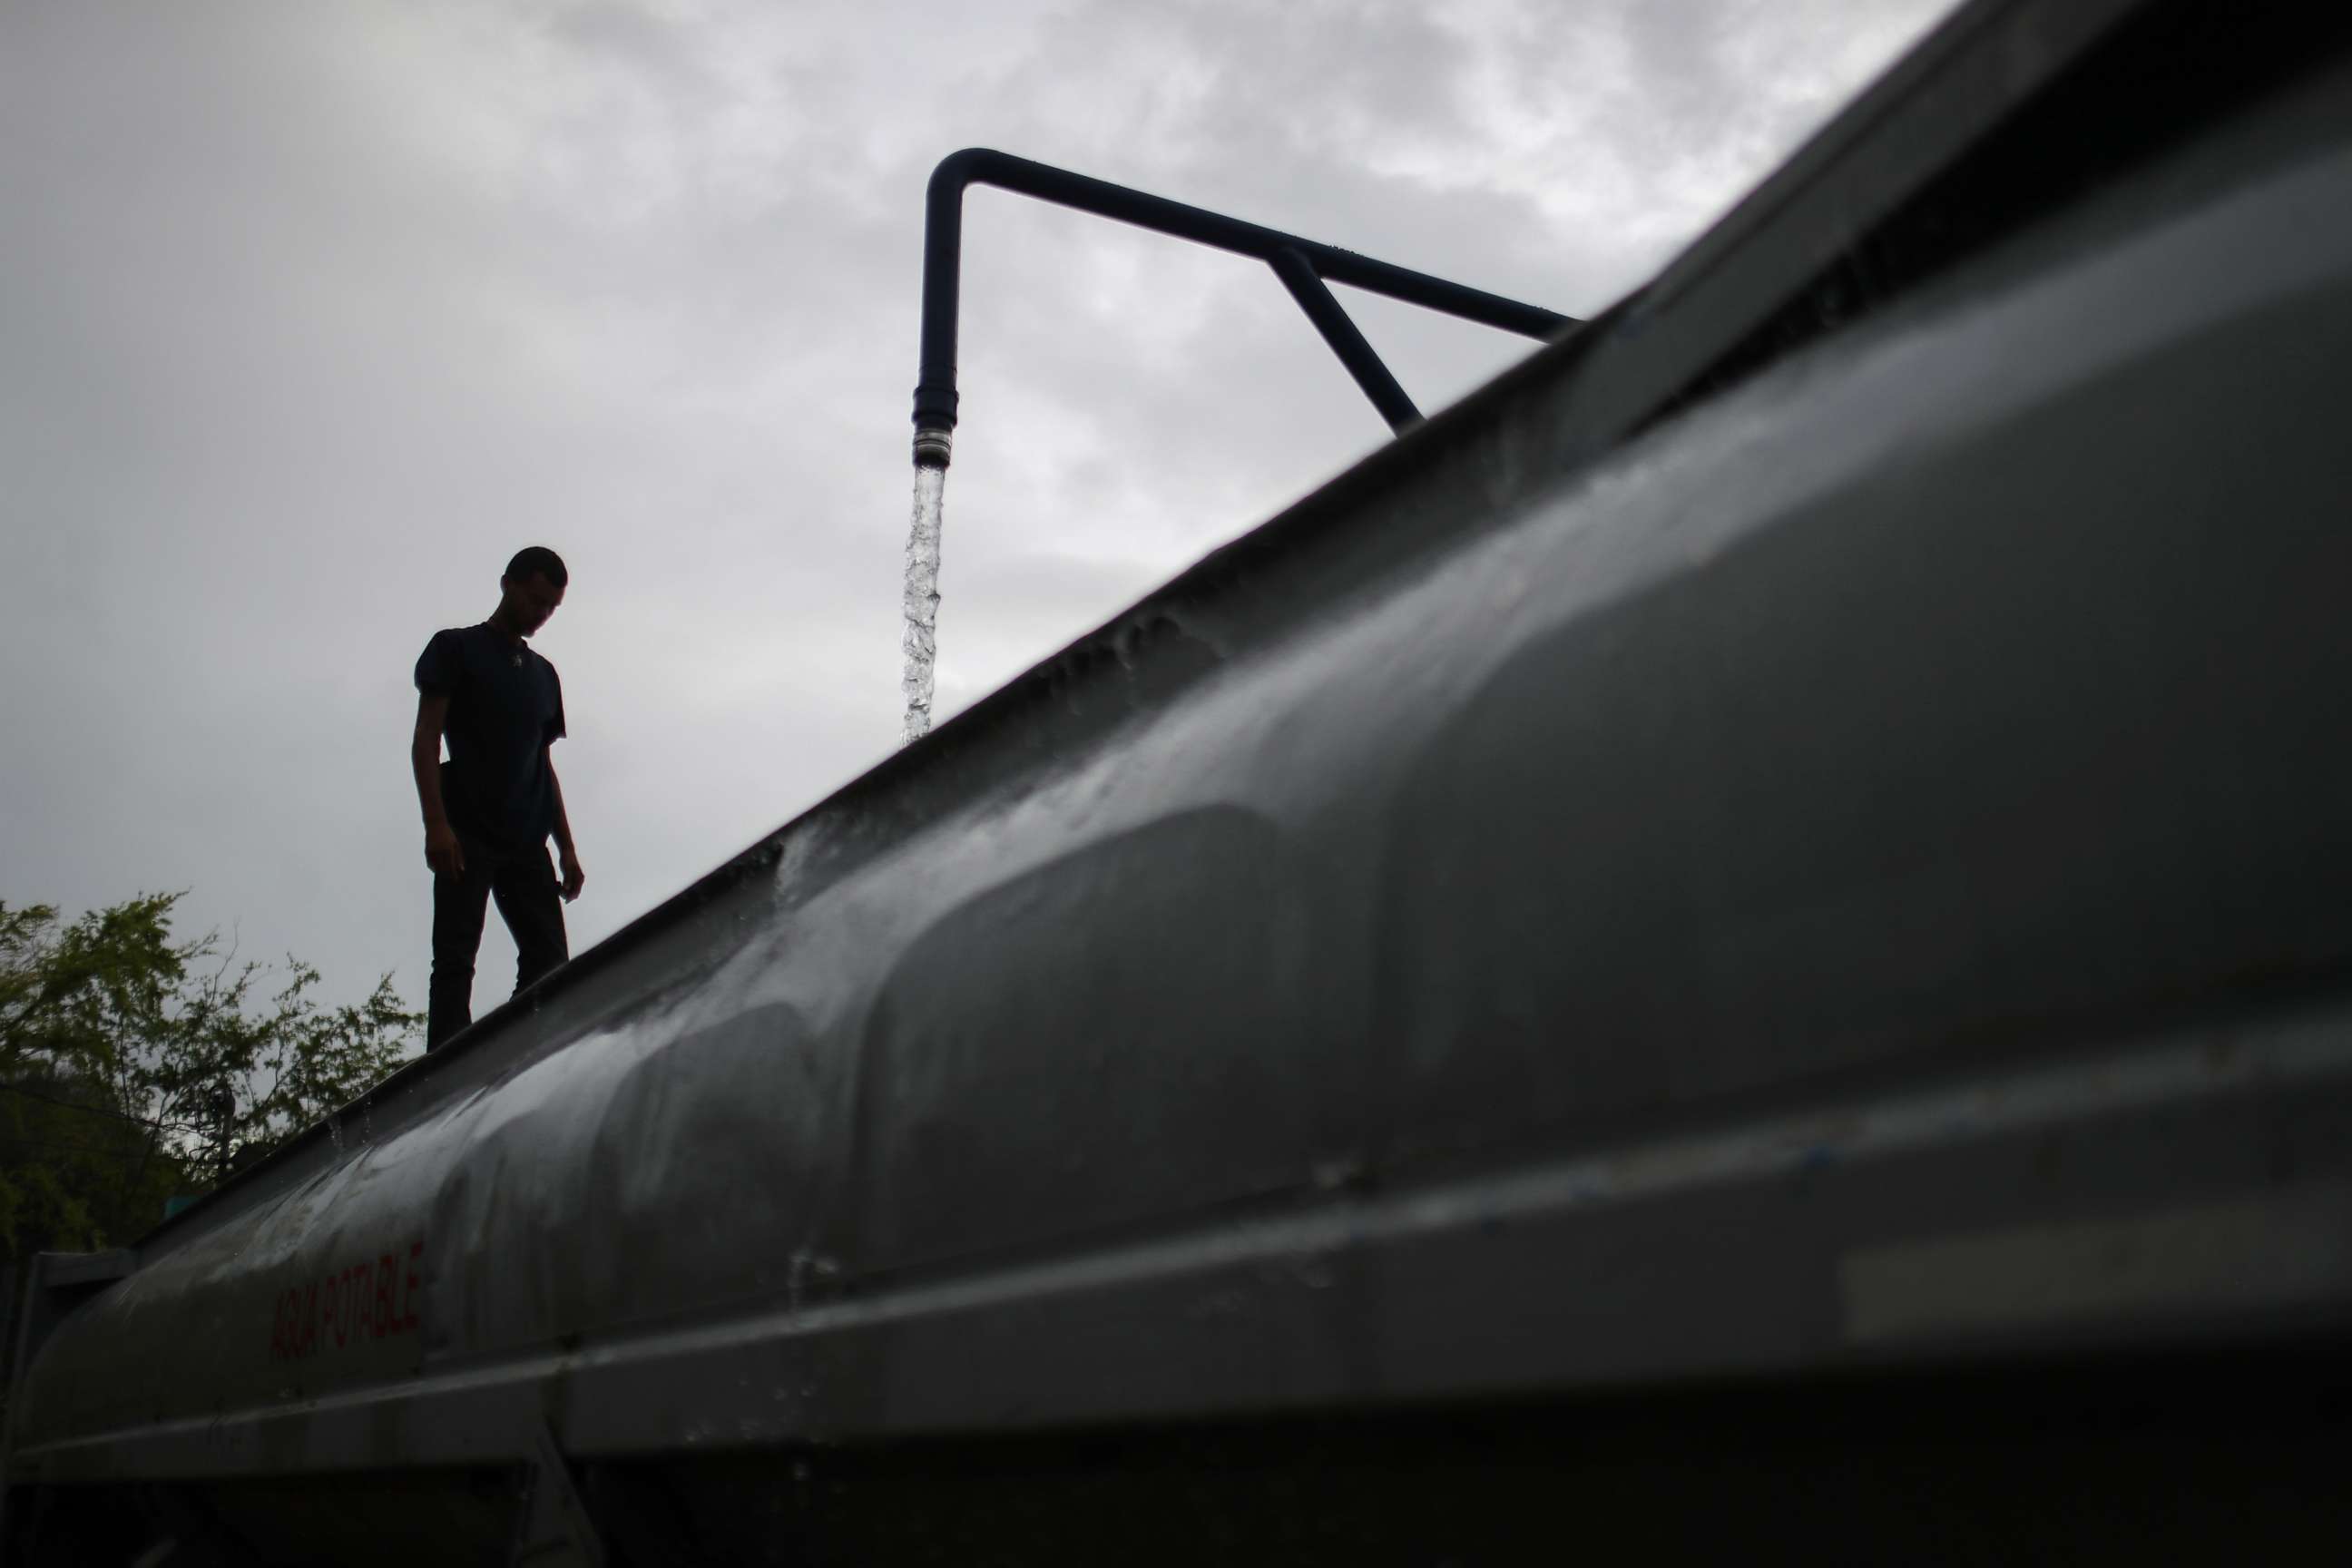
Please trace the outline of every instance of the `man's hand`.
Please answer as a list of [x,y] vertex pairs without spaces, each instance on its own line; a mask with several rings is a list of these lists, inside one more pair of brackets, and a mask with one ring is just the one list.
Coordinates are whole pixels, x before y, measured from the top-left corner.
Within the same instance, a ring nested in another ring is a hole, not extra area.
[[429,868],[436,874],[454,878],[463,876],[465,863],[462,848],[455,831],[446,823],[427,825],[425,855]]
[[584,885],[584,873],[573,850],[568,847],[559,847],[562,897],[568,902],[576,900]]

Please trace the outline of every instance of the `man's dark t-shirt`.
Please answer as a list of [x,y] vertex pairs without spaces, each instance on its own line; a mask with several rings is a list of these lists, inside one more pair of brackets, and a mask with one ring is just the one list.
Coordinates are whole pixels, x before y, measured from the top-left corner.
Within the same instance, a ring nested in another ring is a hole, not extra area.
[[442,769],[443,799],[451,826],[460,834],[498,848],[528,849],[542,846],[554,825],[555,795],[545,748],[566,732],[560,681],[553,664],[488,623],[436,633],[416,664],[415,677],[419,691],[450,698],[443,730],[450,757]]

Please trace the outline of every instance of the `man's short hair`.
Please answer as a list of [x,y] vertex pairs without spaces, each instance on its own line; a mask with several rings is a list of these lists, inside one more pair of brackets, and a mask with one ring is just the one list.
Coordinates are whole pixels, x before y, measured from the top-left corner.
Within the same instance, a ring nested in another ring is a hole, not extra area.
[[554,551],[543,546],[530,546],[517,552],[507,565],[505,576],[522,582],[534,575],[543,576],[560,589],[568,584],[568,572],[562,560]]

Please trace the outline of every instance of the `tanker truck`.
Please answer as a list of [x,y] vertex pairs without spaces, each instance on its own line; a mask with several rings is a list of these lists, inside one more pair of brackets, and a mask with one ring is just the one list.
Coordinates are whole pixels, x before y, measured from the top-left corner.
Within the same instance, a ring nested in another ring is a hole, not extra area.
[[1911,1562],[2345,1557],[2352,1265],[2352,68],[2346,11],[2147,0],[1977,0],[1961,7],[1650,282],[955,717],[122,1250],[39,1259],[15,1336],[2,1529],[10,1563],[1414,1562],[1778,1554]]

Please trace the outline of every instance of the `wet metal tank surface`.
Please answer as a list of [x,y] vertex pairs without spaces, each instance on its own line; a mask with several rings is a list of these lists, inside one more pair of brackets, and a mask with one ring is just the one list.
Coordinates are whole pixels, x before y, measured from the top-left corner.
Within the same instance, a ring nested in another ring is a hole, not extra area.
[[[2352,648],[2342,610],[2352,571],[2352,101],[2340,53],[1808,343],[1680,403],[1807,282],[1748,299],[1740,248],[1716,237],[1645,293],[1381,454],[819,807],[311,1136],[113,1259],[58,1265],[10,1407],[9,1536],[37,1562],[106,1516],[271,1561],[500,1560],[520,1536],[630,1562],[1199,1553],[1334,1559],[1576,1511],[1671,1545],[1801,1528],[1879,1541],[2048,1550],[2324,1530],[2320,1393],[2339,1388],[2352,1308]],[[1929,65],[2031,22],[2053,8],[1978,5],[1930,40]],[[1749,207],[1733,216],[1766,270],[1801,248]],[[1901,67],[1868,127],[1944,79]]]

